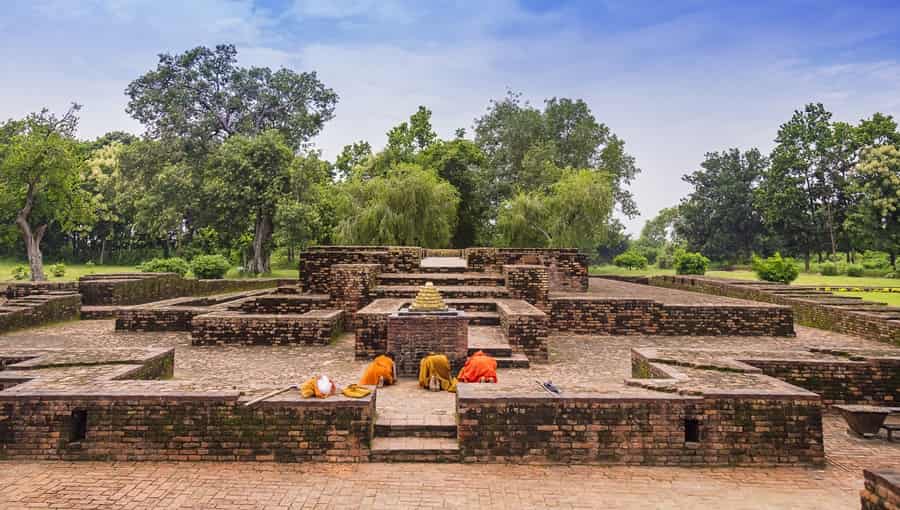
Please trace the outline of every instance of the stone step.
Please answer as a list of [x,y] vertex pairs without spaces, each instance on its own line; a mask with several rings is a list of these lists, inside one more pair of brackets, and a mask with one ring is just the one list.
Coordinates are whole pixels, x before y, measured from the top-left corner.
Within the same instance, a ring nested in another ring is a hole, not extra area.
[[489,286],[502,287],[506,284],[504,277],[498,273],[469,272],[471,273],[448,272],[450,273],[383,273],[378,275],[378,285],[402,285],[409,286],[413,285],[420,286],[430,282],[438,286],[459,286],[463,285],[474,286]]
[[459,462],[460,456],[459,446],[456,439],[442,438],[394,437],[375,437],[372,442],[371,461],[376,462]]
[[380,422],[376,421],[375,432],[375,437],[404,437],[427,438],[448,438],[455,439],[457,436],[457,428],[456,424],[433,424],[411,423],[402,423]]
[[468,312],[497,312],[497,304],[495,299],[485,298],[449,298],[444,300],[447,305],[452,308]]
[[494,356],[497,363],[498,369],[509,369],[530,368],[530,360],[525,354],[519,353],[513,353],[509,356]]
[[473,312],[467,311],[465,316],[469,317],[469,325],[488,326],[498,326],[500,323],[500,317],[498,312],[489,312],[475,311]]
[[111,319],[115,319],[118,310],[121,306],[81,306],[80,316],[82,320],[92,320]]
[[[506,298],[510,295],[508,291],[505,287],[482,286],[434,286],[444,298],[472,298],[485,297]],[[380,298],[414,298],[419,290],[420,286],[389,286],[379,285],[375,287],[376,295]]]

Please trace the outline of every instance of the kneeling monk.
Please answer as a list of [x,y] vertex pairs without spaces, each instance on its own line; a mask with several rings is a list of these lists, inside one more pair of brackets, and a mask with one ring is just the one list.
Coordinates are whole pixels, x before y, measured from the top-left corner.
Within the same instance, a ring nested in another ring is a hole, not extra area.
[[381,378],[386,386],[394,383],[396,379],[395,374],[393,356],[390,352],[386,354],[377,356],[366,368],[359,383],[361,385],[377,385]]
[[497,363],[495,359],[482,351],[478,351],[467,359],[466,363],[460,371],[458,377],[459,381],[468,383],[479,382],[497,382],[497,372],[496,374]]
[[457,380],[451,376],[451,368],[449,360],[446,355],[433,353],[421,359],[418,379],[420,387],[428,389],[432,378],[435,378],[441,390],[451,392],[456,392]]

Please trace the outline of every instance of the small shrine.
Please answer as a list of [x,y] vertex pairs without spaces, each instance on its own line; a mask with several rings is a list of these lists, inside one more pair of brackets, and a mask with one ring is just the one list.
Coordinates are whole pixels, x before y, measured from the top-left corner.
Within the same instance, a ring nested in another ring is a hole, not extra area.
[[409,307],[409,311],[418,312],[444,312],[449,310],[439,292],[432,282],[428,282],[419,289],[414,301]]

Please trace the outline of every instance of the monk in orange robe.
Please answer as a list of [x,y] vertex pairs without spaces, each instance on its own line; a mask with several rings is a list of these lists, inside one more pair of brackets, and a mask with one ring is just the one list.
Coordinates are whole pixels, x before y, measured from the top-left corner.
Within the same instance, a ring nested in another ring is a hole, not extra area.
[[389,353],[377,356],[367,367],[359,382],[360,385],[377,385],[380,377],[382,378],[385,385],[393,384],[396,379],[394,369],[394,365],[393,356]]
[[496,374],[497,363],[495,359],[482,351],[478,351],[469,357],[459,373],[458,378],[460,382],[490,382],[497,383],[497,372]]

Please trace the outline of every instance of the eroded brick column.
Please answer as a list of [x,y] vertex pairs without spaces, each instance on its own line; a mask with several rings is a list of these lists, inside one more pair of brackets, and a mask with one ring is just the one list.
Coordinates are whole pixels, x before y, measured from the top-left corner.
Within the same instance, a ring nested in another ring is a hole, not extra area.
[[503,272],[506,286],[510,293],[511,298],[524,300],[542,310],[548,311],[549,279],[547,268],[540,265],[504,265]]
[[330,270],[329,291],[332,306],[344,310],[344,330],[353,330],[353,320],[355,312],[369,304],[374,298],[374,290],[377,283],[377,277],[381,267],[377,264],[338,264],[331,266]]

